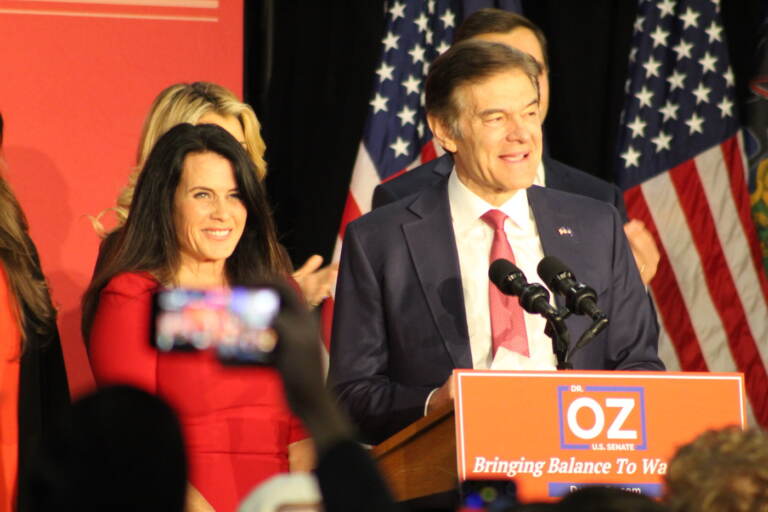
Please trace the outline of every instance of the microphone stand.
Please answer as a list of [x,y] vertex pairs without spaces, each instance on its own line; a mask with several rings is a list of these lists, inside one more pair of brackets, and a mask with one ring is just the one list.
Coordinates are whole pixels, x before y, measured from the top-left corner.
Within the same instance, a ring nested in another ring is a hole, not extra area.
[[547,324],[544,333],[551,338],[553,350],[557,360],[557,370],[563,370],[574,368],[568,359],[568,351],[570,344],[570,338],[567,326],[564,321],[569,314],[569,311],[563,308],[559,308],[554,310],[549,314],[544,315],[547,320]]
[[590,327],[582,333],[582,335],[572,349],[567,353],[566,358],[567,364],[570,364],[570,357],[578,350],[587,344],[608,325],[609,321],[607,317],[604,313],[600,312],[595,318]]

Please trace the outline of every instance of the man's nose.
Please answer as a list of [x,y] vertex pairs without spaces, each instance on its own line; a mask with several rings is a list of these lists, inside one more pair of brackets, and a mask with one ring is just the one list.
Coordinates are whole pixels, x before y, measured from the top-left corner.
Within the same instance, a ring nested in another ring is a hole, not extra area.
[[517,116],[514,116],[510,118],[507,129],[507,139],[511,141],[521,141],[528,142],[531,138],[531,130],[521,117]]

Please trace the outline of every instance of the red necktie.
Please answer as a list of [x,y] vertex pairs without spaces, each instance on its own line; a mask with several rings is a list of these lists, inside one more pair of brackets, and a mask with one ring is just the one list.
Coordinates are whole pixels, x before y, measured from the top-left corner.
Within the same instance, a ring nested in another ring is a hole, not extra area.
[[[496,286],[489,282],[489,299],[492,339],[492,353],[494,357],[499,346],[503,346],[512,351],[517,352],[525,356],[529,356],[528,342],[522,309],[516,296],[510,296],[501,293]],[[489,210],[480,218],[494,230],[494,235],[491,247],[490,262],[503,258],[515,263],[514,255],[504,230],[504,223],[507,218],[506,214],[499,210]]]

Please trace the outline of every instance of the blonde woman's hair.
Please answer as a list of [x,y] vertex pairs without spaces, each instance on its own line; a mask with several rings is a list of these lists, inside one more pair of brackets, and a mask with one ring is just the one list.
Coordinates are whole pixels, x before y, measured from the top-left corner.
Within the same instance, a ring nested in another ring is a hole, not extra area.
[[[153,147],[158,139],[176,125],[183,123],[196,124],[200,118],[209,113],[213,113],[223,116],[234,116],[241,122],[245,138],[245,147],[255,166],[257,177],[261,182],[266,175],[267,170],[264,158],[265,144],[260,134],[260,125],[251,107],[240,101],[228,88],[209,82],[178,83],[168,87],[160,93],[154,101],[144,124],[138,150],[136,166],[129,178],[128,183],[119,195],[114,209],[119,227],[124,224],[128,215],[138,177]],[[95,224],[98,231],[104,232],[97,218]]]

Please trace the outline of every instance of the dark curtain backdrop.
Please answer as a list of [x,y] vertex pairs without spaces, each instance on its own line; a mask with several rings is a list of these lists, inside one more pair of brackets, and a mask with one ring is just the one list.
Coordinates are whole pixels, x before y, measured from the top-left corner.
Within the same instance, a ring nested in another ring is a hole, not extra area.
[[[301,263],[312,253],[331,256],[365,117],[385,21],[384,0],[338,0],[323,2],[308,0],[263,0],[246,3],[245,98],[258,112],[266,142],[269,167],[267,186],[275,208],[279,232],[295,263]],[[610,181],[625,78],[636,5],[632,0],[523,0],[524,13],[543,29],[549,41],[551,96],[550,112],[544,128],[550,153],[556,158]],[[753,64],[753,54],[760,17],[760,0],[724,0],[722,12],[739,94],[743,97]]]

